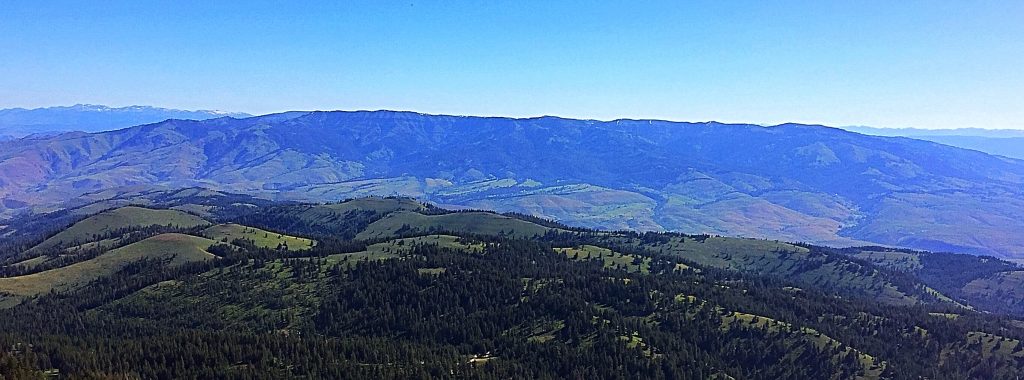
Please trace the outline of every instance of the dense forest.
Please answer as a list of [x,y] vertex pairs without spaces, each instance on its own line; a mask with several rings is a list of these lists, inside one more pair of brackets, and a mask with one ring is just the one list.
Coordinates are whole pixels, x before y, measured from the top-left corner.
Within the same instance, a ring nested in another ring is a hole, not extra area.
[[[361,199],[327,205],[267,204],[239,207],[237,199],[167,199],[150,207],[199,210],[209,225],[185,227],[135,221],[117,227],[93,214],[44,216],[22,222],[31,229],[0,256],[0,379],[42,378],[147,379],[206,378],[465,378],[840,379],[863,378],[927,379],[1016,378],[1024,374],[1024,325],[1013,312],[988,312],[944,292],[967,278],[929,287],[919,274],[941,278],[932,266],[906,271],[855,252],[766,241],[697,235],[591,231],[520,215],[447,211],[405,199]],[[58,230],[99,226],[83,240],[40,249]],[[59,229],[40,229],[47,217],[60,219]],[[211,226],[234,226],[230,235],[216,235]],[[1002,266],[977,275],[1015,270]]]

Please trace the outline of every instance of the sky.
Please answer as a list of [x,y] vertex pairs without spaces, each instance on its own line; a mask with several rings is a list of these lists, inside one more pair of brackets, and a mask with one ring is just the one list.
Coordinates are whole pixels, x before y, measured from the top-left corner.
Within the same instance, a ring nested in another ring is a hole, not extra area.
[[260,114],[290,110],[387,109],[443,114],[525,117],[547,115],[591,119],[644,118],[772,124],[791,122],[902,128],[1024,128],[1024,1],[624,1],[620,2],[528,1],[304,1],[231,2],[227,1],[51,1],[7,0],[0,2],[0,108],[28,108],[85,103],[114,106],[147,105],[186,109],[212,109]]

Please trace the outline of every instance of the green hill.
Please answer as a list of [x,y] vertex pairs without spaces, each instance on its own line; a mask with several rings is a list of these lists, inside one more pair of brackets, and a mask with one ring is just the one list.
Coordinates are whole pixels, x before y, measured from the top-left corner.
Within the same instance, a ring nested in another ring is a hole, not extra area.
[[[808,378],[863,379],[890,378],[1010,378],[1024,374],[1019,365],[1024,322],[963,308],[932,294],[916,276],[935,268],[957,268],[947,257],[877,250],[852,258],[835,249],[765,240],[673,234],[558,230],[488,212],[446,213],[407,201],[371,199],[328,205],[283,204],[253,207],[252,213],[217,219],[231,222],[206,228],[201,237],[172,233],[160,234],[77,263],[29,275],[0,278],[0,340],[0,349],[36,353],[33,365],[71,377],[93,373],[137,375],[144,378],[293,378],[434,378],[599,378],[611,372],[632,378]],[[207,251],[212,244],[247,236],[259,247],[274,247],[286,241],[291,252],[257,250],[246,244]],[[335,222],[356,228],[375,245],[333,234]],[[1002,267],[1003,262],[986,259],[959,264],[959,272]],[[167,259],[176,270],[160,266],[127,266],[143,258]],[[1012,288],[1024,283],[1012,272],[1004,271],[1001,287]],[[36,259],[18,261],[17,266],[39,265]],[[310,223],[288,225],[304,214]],[[225,250],[224,260],[209,254]],[[177,265],[203,261],[205,265]]]
[[155,225],[189,228],[209,224],[206,220],[194,215],[179,210],[154,209],[132,206],[128,206],[102,212],[84,219],[40,243],[33,249],[42,249],[60,246],[72,246],[94,241],[94,236],[100,236],[106,233],[123,228],[144,227]]
[[399,211],[419,211],[425,209],[424,205],[414,200],[406,198],[389,198],[368,197],[349,200],[339,203],[321,206],[336,212],[343,213],[355,210],[368,210],[384,214]]
[[920,258],[918,253],[894,250],[872,250],[868,249],[853,254],[853,256],[890,269],[905,272],[915,272],[923,268]]
[[408,253],[416,245],[435,245],[440,248],[460,250],[467,252],[478,253],[483,251],[483,244],[466,242],[462,241],[459,237],[447,235],[427,235],[408,238],[395,239],[367,246],[365,250],[351,253],[334,254],[326,257],[328,263],[351,265],[361,261],[376,261],[396,258]]
[[606,248],[589,245],[584,245],[577,247],[555,248],[556,252],[562,253],[576,260],[591,260],[595,259],[600,260],[605,268],[617,268],[624,269],[630,272],[650,273],[650,258],[646,258],[642,256],[625,254],[619,253]]
[[398,211],[422,211],[426,206],[411,199],[399,198],[374,198],[354,199],[332,204],[283,204],[260,208],[234,221],[240,224],[276,231],[286,231],[307,236],[323,236],[328,235],[335,238],[350,239],[373,222],[391,213]]
[[645,242],[641,239],[611,234],[606,234],[594,240],[595,244],[613,249],[623,247],[633,250],[644,250],[652,254],[670,255],[703,266],[778,277],[825,289],[837,290],[845,294],[867,297],[891,304],[914,304],[944,297],[937,295],[918,284],[898,284],[896,279],[870,266],[849,260],[842,255],[816,252],[804,247],[776,241],[712,236],[704,238],[684,237],[673,237],[654,242]]
[[235,239],[244,239],[252,241],[257,247],[266,248],[275,248],[283,244],[290,250],[305,250],[310,248],[315,244],[314,240],[298,237],[296,237],[237,224],[230,223],[215,225],[203,230],[202,235],[210,239],[229,243]]
[[391,214],[371,224],[364,230],[356,235],[357,239],[369,239],[396,236],[404,232],[451,232],[492,235],[502,235],[526,238],[544,234],[551,229],[533,223],[497,214],[484,212],[461,212],[438,215],[428,215],[407,211],[400,211]]
[[977,256],[961,254],[941,253],[873,247],[869,248],[849,248],[842,251],[881,267],[912,275],[931,288],[964,304],[988,311],[1015,314],[1020,315],[1024,314],[1024,291],[1020,291],[1024,283],[1024,273],[1018,264],[992,257]]
[[1020,365],[1024,360],[1024,347],[1022,347],[1020,340],[1005,337],[994,334],[982,332],[971,332],[967,334],[966,340],[969,345],[976,345],[980,346],[980,350],[986,359],[1006,365]]
[[144,259],[170,259],[170,265],[178,265],[189,262],[210,260],[216,257],[205,250],[216,242],[209,239],[188,235],[171,233],[154,236],[132,244],[106,252],[94,258],[63,267],[32,274],[16,277],[0,278],[0,292],[18,296],[31,296],[46,293],[52,290],[62,291],[76,288],[87,283],[116,272],[132,262]]
[[1024,271],[1016,270],[1012,271],[1000,272],[994,274],[977,278],[963,285],[962,290],[963,297],[973,302],[988,305],[1001,305],[1000,311],[1019,312],[1024,311]]
[[291,216],[307,223],[318,224],[324,224],[337,223],[352,212],[363,213],[371,213],[383,215],[398,211],[419,211],[425,207],[421,204],[412,200],[401,198],[360,198],[332,204],[314,205],[306,205],[286,208]]
[[[710,308],[717,314],[722,316],[720,328],[725,331],[740,330],[754,330],[769,331],[779,335],[783,339],[796,340],[814,347],[819,350],[832,353],[832,362],[852,361],[858,368],[858,374],[854,379],[879,379],[884,371],[885,362],[877,363],[874,358],[851,347],[812,328],[797,328],[789,323],[764,316],[732,311],[728,311],[691,296],[680,295],[675,298],[676,301],[690,304],[698,309]],[[797,360],[793,356],[786,360]],[[794,361],[791,365],[798,365]]]

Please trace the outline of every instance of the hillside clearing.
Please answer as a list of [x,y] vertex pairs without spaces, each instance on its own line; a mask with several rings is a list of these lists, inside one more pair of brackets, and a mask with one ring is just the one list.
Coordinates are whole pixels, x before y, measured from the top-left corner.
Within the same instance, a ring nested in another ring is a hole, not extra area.
[[400,235],[407,232],[450,232],[509,236],[526,238],[541,235],[547,232],[550,228],[506,216],[483,212],[461,212],[439,215],[426,215],[409,211],[401,211],[390,214],[386,217],[371,224],[355,237],[362,240]]
[[337,254],[327,256],[328,264],[345,263],[348,267],[362,261],[379,261],[398,257],[407,253],[417,244],[428,245],[436,245],[440,248],[446,248],[478,253],[483,251],[483,244],[463,242],[459,237],[447,235],[429,235],[417,237],[398,239],[380,243],[369,245],[366,250],[358,252]]
[[257,247],[274,249],[281,245],[292,251],[305,250],[309,249],[316,244],[314,240],[281,234],[243,225],[231,223],[215,225],[203,230],[202,235],[213,240],[229,243],[236,239],[243,239],[251,241]]
[[650,267],[651,259],[648,257],[644,257],[624,254],[601,247],[589,245],[583,245],[579,247],[559,248],[555,248],[555,251],[566,255],[570,258],[577,260],[586,260],[597,259],[603,261],[603,268],[621,268],[631,272],[639,272],[645,274],[650,273]]
[[209,246],[216,243],[212,240],[194,236],[175,233],[168,233],[155,236],[105,253],[92,259],[59,268],[17,277],[0,278],[0,292],[20,296],[32,296],[48,292],[52,290],[61,291],[75,288],[116,272],[133,262],[144,259],[167,259],[172,266],[190,262],[210,260],[217,257],[205,251]]

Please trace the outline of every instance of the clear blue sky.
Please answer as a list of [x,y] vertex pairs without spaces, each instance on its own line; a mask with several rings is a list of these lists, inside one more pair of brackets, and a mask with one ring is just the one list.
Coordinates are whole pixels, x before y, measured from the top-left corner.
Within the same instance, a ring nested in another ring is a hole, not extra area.
[[119,106],[138,104],[190,109],[215,109],[261,113],[298,109],[393,109],[452,114],[519,116],[553,115],[596,119],[633,118],[766,123],[796,122],[887,127],[951,128],[955,127],[1024,128],[1024,1],[842,1],[572,2],[568,1],[460,2],[300,2],[281,1],[233,5],[218,1],[49,1],[9,0],[0,2],[0,108],[92,103]]

